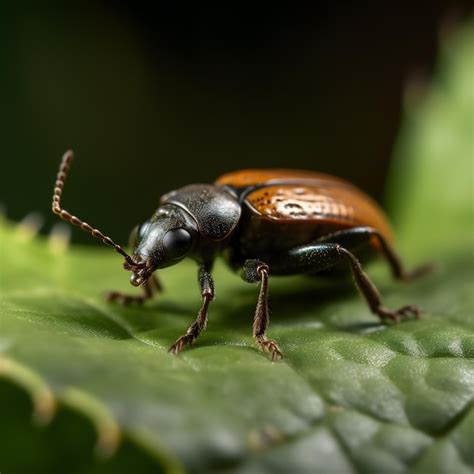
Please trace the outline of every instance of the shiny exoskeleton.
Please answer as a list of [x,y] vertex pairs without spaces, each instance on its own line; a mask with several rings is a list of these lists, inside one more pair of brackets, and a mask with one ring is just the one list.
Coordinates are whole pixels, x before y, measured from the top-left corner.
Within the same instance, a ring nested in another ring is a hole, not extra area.
[[383,306],[379,293],[362,268],[359,259],[379,255],[385,257],[395,278],[407,280],[426,272],[426,266],[409,273],[404,270],[392,247],[392,234],[384,214],[374,201],[354,186],[344,180],[320,173],[285,169],[273,170],[243,170],[221,176],[214,184],[192,184],[171,192],[162,197],[158,208],[149,220],[134,229],[131,236],[131,245],[134,249],[132,256],[98,230],[61,208],[60,199],[69,167],[73,159],[73,152],[67,151],[63,158],[55,185],[52,210],[62,218],[90,233],[112,247],[125,258],[124,268],[132,272],[131,284],[142,288],[143,294],[137,297],[115,292],[108,293],[108,299],[124,303],[141,302],[151,297],[160,287],[155,271],[178,263],[186,257],[194,259],[198,265],[200,291],[203,301],[196,319],[186,332],[171,347],[169,351],[176,354],[186,345],[191,345],[207,325],[208,307],[214,296],[214,284],[211,274],[215,258],[222,255],[232,269],[242,271],[243,278],[250,283],[261,282],[253,324],[253,335],[258,346],[271,354],[272,361],[282,357],[278,344],[267,336],[266,332],[269,321],[268,302],[268,275],[287,275],[298,274],[317,275],[350,270],[357,285],[372,311],[384,321],[398,322],[404,316],[419,316],[420,310],[412,304],[393,311]]

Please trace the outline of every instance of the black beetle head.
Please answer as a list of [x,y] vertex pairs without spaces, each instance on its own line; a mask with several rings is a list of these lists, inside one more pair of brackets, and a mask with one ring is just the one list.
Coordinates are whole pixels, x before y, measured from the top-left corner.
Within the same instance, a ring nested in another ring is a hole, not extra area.
[[134,268],[126,268],[133,271],[131,279],[132,285],[137,286],[144,284],[155,270],[176,264],[188,255],[196,246],[199,234],[194,221],[186,211],[172,204],[159,207],[151,219],[146,221],[135,229],[132,238],[134,245],[133,259],[138,265]]

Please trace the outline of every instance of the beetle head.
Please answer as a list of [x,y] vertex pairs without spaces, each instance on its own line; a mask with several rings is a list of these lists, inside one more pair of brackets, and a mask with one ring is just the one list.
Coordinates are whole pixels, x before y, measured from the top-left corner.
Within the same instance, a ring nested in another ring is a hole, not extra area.
[[136,227],[132,233],[131,242],[134,247],[133,259],[136,265],[132,267],[125,262],[124,267],[133,272],[131,279],[132,285],[137,286],[144,284],[155,270],[174,265],[182,260],[195,248],[199,234],[195,222],[187,212],[176,205],[168,204],[159,207],[151,219]]
[[186,210],[178,204],[165,204],[159,207],[151,219],[135,229],[131,244],[135,247],[133,256],[129,255],[123,248],[99,230],[61,207],[61,199],[65,183],[74,155],[72,151],[67,151],[63,156],[57,175],[53,193],[52,206],[52,211],[62,219],[80,228],[98,239],[124,257],[124,268],[132,272],[131,283],[135,286],[144,285],[156,269],[166,267],[178,263],[195,248],[199,235],[196,222]]

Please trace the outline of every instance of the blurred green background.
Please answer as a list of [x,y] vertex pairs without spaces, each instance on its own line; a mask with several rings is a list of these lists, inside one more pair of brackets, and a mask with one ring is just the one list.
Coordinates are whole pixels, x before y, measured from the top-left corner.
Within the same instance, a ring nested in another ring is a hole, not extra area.
[[[404,88],[408,80],[428,78],[435,62],[439,32],[453,20],[465,17],[469,2],[432,1],[389,4],[370,1],[349,6],[334,1],[310,6],[263,7],[225,6],[221,8],[127,1],[115,2],[102,0],[95,2],[27,2],[1,6],[0,76],[2,148],[2,192],[0,197],[9,217],[18,220],[31,211],[40,211],[46,219],[46,229],[57,220],[49,211],[52,186],[60,158],[65,149],[74,148],[78,158],[65,195],[65,207],[125,243],[130,229],[154,210],[162,193],[191,182],[209,182],[223,172],[244,167],[291,167],[321,170],[350,179],[378,199],[382,197],[386,175],[401,116]],[[74,233],[74,240],[95,244],[86,234]]]

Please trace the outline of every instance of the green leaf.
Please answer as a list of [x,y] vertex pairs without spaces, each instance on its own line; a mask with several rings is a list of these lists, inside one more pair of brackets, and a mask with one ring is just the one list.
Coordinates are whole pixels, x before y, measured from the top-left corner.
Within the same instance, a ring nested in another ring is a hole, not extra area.
[[459,248],[461,255],[464,250],[462,245],[471,245],[474,228],[473,198],[474,120],[474,19],[464,29],[441,43],[441,62],[436,81],[427,89],[414,82],[407,95],[408,108],[396,150],[396,154],[388,193],[399,233],[411,246],[407,245],[408,251],[428,256],[445,248],[452,254],[456,254],[455,247]]
[[414,302],[428,311],[421,320],[386,327],[377,322],[355,290],[327,286],[302,278],[271,279],[271,336],[278,340],[286,358],[274,364],[254,347],[250,331],[258,288],[241,281],[220,264],[216,269],[217,299],[211,306],[209,327],[192,349],[175,358],[167,353],[168,346],[188,328],[200,304],[194,265],[186,262],[162,272],[166,292],[144,307],[124,308],[104,302],[100,294],[107,289],[128,289],[127,276],[121,269],[121,260],[108,249],[73,248],[63,253],[44,238],[31,238],[23,229],[4,222],[0,228],[2,256],[1,275],[2,308],[0,326],[0,472],[111,472],[346,473],[365,472],[466,473],[474,471],[474,408],[474,316],[472,234],[472,176],[474,105],[472,90],[472,58],[474,54],[474,29],[471,25],[445,43],[439,79],[409,115],[400,138],[390,194],[401,236],[401,248],[411,264],[426,258],[443,266],[436,274],[406,286],[390,281],[383,263],[369,269],[390,308]]

